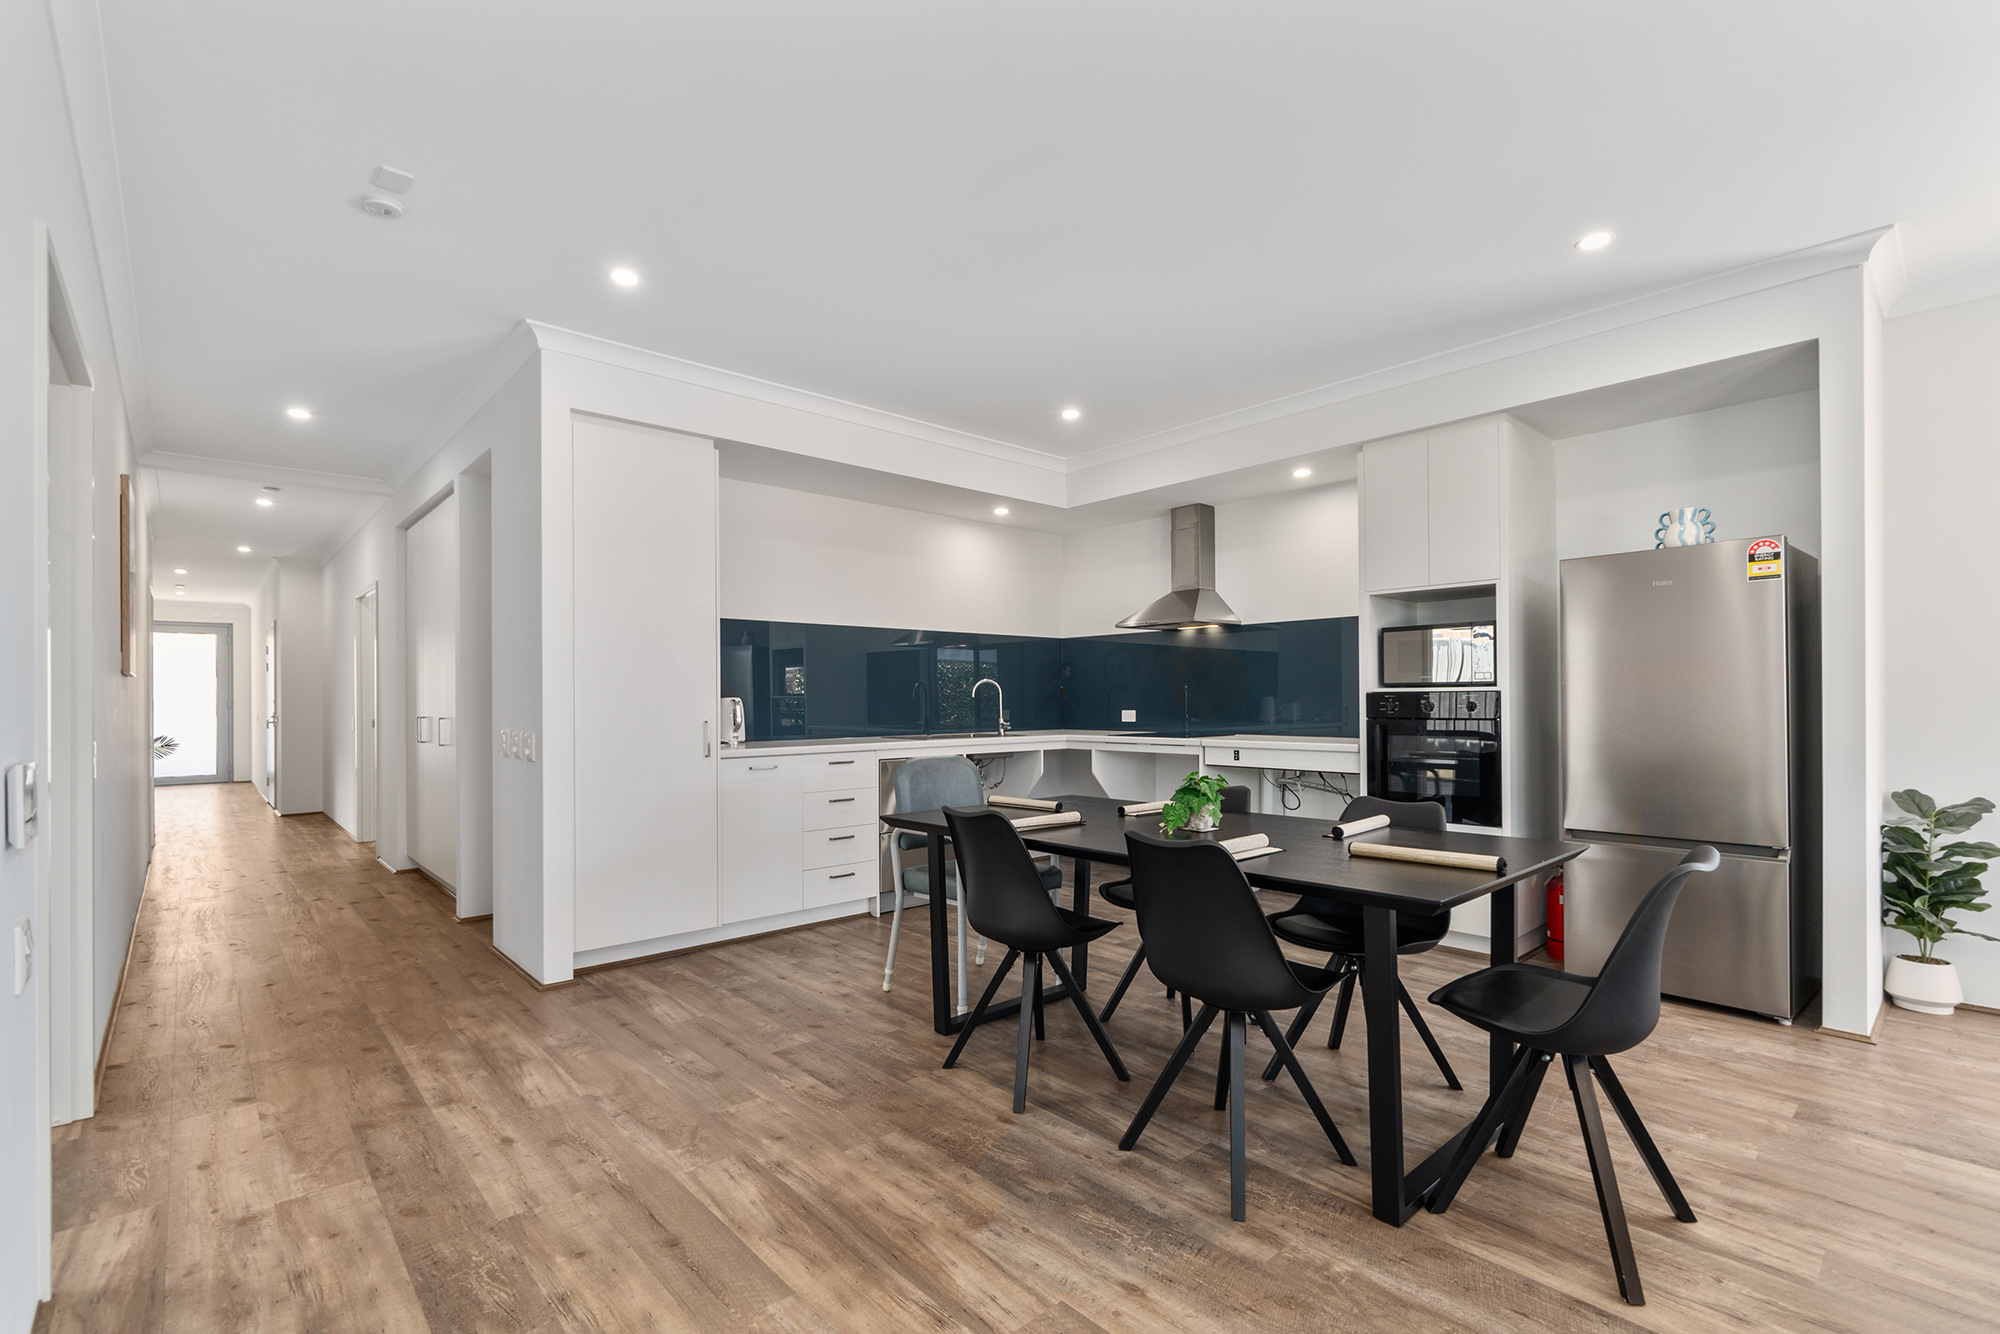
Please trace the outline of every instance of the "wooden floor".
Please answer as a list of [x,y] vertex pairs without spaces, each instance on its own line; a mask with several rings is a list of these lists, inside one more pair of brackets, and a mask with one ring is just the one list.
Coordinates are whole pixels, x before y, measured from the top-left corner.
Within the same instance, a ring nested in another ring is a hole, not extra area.
[[[1154,987],[1137,988],[1111,1026],[1135,1081],[1114,1083],[1072,1010],[1051,1008],[1025,1116],[1009,1114],[1013,1028],[976,1034],[960,1069],[945,1073],[928,1017],[926,932],[907,931],[894,993],[878,989],[887,922],[864,918],[595,975],[568,989],[536,993],[418,876],[389,874],[323,816],[279,819],[243,784],[160,788],[158,850],[96,1118],[56,1131],[55,1293],[38,1330],[1035,1330],[1972,1330],[2000,1321],[2000,1017],[1887,1015],[1877,1047],[1680,1005],[1619,1069],[1702,1220],[1676,1224],[1618,1129],[1611,1131],[1650,1305],[1632,1310],[1618,1300],[1572,1109],[1553,1079],[1514,1160],[1484,1160],[1450,1213],[1394,1230],[1370,1218],[1366,1169],[1339,1166],[1288,1082],[1252,1089],[1248,1222],[1229,1221],[1225,1116],[1209,1108],[1210,1053],[1129,1155],[1114,1144],[1178,1034],[1178,1015]],[[1330,1110],[1366,1162],[1363,1035],[1330,1053],[1321,1023],[1301,1051]],[[1449,1093],[1413,1040],[1405,1046],[1412,1148],[1434,1144],[1474,1112],[1476,1092]],[[1468,1083],[1483,1088],[1483,1040],[1435,1009],[1431,1020]],[[1441,950],[1406,963],[1417,996],[1478,960]],[[1128,926],[1097,954],[1091,990],[1101,1001],[1135,939]]]

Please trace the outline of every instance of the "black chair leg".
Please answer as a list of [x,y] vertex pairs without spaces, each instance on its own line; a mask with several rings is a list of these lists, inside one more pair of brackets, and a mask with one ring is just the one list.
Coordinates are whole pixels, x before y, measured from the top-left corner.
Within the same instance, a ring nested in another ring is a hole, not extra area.
[[1593,1056],[1587,1059],[1604,1090],[1678,1220],[1689,1223],[1698,1221],[1624,1089],[1604,1057]]
[[1225,1037],[1225,1065],[1229,1074],[1231,1157],[1231,1216],[1234,1221],[1244,1221],[1246,1217],[1246,1179],[1247,1175],[1245,1086],[1246,1015],[1239,1010],[1227,1014]]
[[1229,1107],[1228,1094],[1229,1045],[1226,1039],[1228,1030],[1227,1016],[1225,1016],[1225,1040],[1218,1054],[1218,1066],[1216,1076],[1214,1109],[1220,1111]]
[[1475,1164],[1500,1128],[1500,1119],[1504,1110],[1516,1097],[1534,1052],[1524,1047],[1516,1056],[1500,1086],[1493,1091],[1468,1129],[1450,1163],[1433,1187],[1425,1203],[1431,1214],[1442,1214],[1447,1210]]
[[1620,1291],[1627,1303],[1636,1306],[1645,1304],[1635,1257],[1601,1117],[1594,1092],[1588,1057],[1568,1054],[1563,1059],[1583,1133]]
[[1399,978],[1397,983],[1398,995],[1401,1004],[1445,1079],[1449,1088],[1462,1091],[1462,1086],[1406,987]]
[[1349,971],[1342,981],[1327,1045],[1329,1049],[1336,1049],[1340,1047],[1351,1004],[1360,970],[1356,968]]
[[1277,1049],[1277,1060],[1290,1070],[1295,1083],[1342,1162],[1347,1165],[1356,1165],[1356,1160],[1302,1069],[1290,1040],[1279,1030],[1269,1011],[1259,1011],[1256,1017],[1261,1028]]
[[1116,1049],[1088,1005],[1060,953],[1051,951],[1047,958],[1082,1017],[1085,1024],[1120,1081],[1129,1081],[1130,1076]]
[[942,1067],[949,1070],[954,1067],[973,1032],[982,1022],[990,1003],[1007,974],[1020,955],[1019,951],[1010,949],[998,968],[985,991],[964,1024],[951,1050]]
[[1098,1017],[1101,1023],[1108,1023],[1141,969],[1145,958],[1145,949],[1142,942]]
[[1035,983],[1033,995],[1033,1020],[1034,1036],[1037,1041],[1045,1039],[1045,1022],[1043,977],[1040,966],[1040,961],[1050,956],[1037,956],[1038,964],[1035,970]]
[[1039,969],[1040,955],[1032,953],[1023,956],[1023,982],[1013,1108],[1016,1115],[1026,1110],[1027,1081],[1036,1007],[1033,1000],[1039,993]]
[[1181,1002],[1183,1026],[1184,1033],[1193,1026],[1194,1018],[1190,998],[1184,993],[1180,996]]
[[1496,1155],[1505,1159],[1513,1156],[1539,1093],[1542,1082],[1553,1058],[1545,1053],[1538,1053],[1528,1072],[1520,1093],[1505,1114],[1506,1121],[1496,1146]]
[[[1284,1035],[1287,1046],[1295,1048],[1324,998],[1324,992],[1310,998],[1299,1010]],[[1284,1064],[1283,1052],[1276,1052],[1261,1074],[1264,1081],[1273,1081]]]
[[1169,1089],[1181,1074],[1217,1012],[1213,1007],[1205,1005],[1185,1033],[1182,1040],[1153,1086],[1118,1146],[1123,1152],[1132,1150]]

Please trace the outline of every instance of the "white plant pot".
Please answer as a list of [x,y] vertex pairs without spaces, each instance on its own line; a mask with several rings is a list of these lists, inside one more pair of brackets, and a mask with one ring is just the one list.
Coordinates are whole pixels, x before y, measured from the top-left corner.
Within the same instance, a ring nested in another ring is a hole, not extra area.
[[1216,814],[1216,808],[1212,805],[1201,807],[1191,818],[1185,827],[1190,831],[1203,832],[1216,829],[1219,823]]
[[1898,954],[1888,960],[1884,986],[1894,1004],[1900,1007],[1927,1014],[1950,1015],[1963,999],[1961,984],[1954,965],[1948,961],[1936,959],[1927,964],[1914,955]]

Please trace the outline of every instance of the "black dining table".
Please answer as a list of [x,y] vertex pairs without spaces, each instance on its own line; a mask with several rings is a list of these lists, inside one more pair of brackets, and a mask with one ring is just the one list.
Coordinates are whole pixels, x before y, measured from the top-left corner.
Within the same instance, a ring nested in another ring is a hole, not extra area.
[[[1411,1170],[1405,1171],[1400,1012],[1397,996],[1396,913],[1434,915],[1483,898],[1491,898],[1490,950],[1493,963],[1515,962],[1515,893],[1497,893],[1558,868],[1587,850],[1581,843],[1450,831],[1376,830],[1352,840],[1496,856],[1504,863],[1499,872],[1351,855],[1348,843],[1328,837],[1330,822],[1290,815],[1226,814],[1217,830],[1177,835],[1188,839],[1227,839],[1262,833],[1283,851],[1239,862],[1253,888],[1338,900],[1363,909],[1365,951],[1362,985],[1365,1003],[1372,1200],[1374,1217],[1400,1227],[1421,1205],[1471,1128],[1470,1123]],[[1127,865],[1127,831],[1159,833],[1159,816],[1122,817],[1117,808],[1131,802],[1092,796],[1061,796],[1062,810],[1081,812],[1083,823],[1020,831],[1029,850],[1074,859],[1072,907],[1086,910],[1092,864]],[[929,902],[933,1026],[940,1035],[957,1033],[968,1018],[953,1012],[945,896],[933,893]],[[929,885],[943,885],[949,832],[942,810],[891,813],[880,818],[889,828],[927,835]],[[1512,1043],[1496,1036],[1490,1040],[1489,1086],[1502,1082],[1515,1052]],[[1073,949],[1072,972],[1079,987],[1087,987],[1087,946]],[[1019,1000],[988,1006],[985,1022],[1017,1013]],[[1003,807],[1013,819],[1038,813]]]

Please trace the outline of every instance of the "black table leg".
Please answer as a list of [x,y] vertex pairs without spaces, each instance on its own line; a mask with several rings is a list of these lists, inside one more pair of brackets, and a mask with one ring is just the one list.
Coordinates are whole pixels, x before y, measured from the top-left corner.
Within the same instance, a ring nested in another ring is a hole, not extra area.
[[1397,1000],[1396,912],[1392,908],[1369,906],[1363,909],[1365,950],[1363,976],[1367,1045],[1371,1175],[1374,1217],[1400,1227],[1414,1211],[1415,1204],[1407,1197],[1404,1172],[1403,1115],[1400,1051],[1401,1015]]
[[[1493,965],[1516,962],[1516,899],[1518,886],[1509,886],[1490,895],[1490,958]],[[1496,1035],[1490,1038],[1489,1090],[1498,1089],[1505,1081],[1513,1063],[1516,1049],[1511,1041]]]
[[[1087,912],[1091,862],[1083,857],[1073,858],[1074,878],[1072,909],[1080,913]],[[1087,969],[1088,947],[1086,943],[1080,943],[1072,948],[1071,969],[1075,984],[1079,991],[1087,989]]]
[[933,834],[927,840],[928,901],[930,933],[931,975],[935,1032],[948,1035],[962,1026],[954,1012],[945,887],[945,838]]

